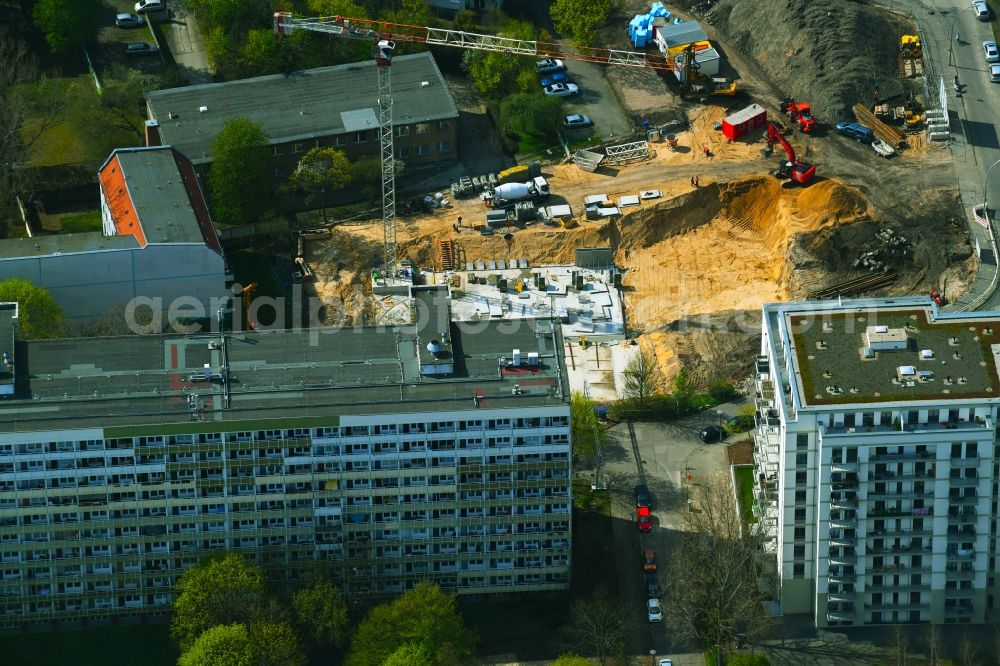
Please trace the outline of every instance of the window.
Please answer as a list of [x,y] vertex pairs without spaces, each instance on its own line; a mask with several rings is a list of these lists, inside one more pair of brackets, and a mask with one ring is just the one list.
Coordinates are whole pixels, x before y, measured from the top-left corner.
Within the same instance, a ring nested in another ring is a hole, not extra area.
[[301,153],[305,151],[306,144],[303,142],[297,142],[293,144],[293,148],[292,152],[298,154],[296,153]]
[[805,527],[796,527],[794,530],[794,540],[805,540]]
[[337,135],[332,138],[332,146],[343,146],[347,145],[347,138],[342,135]]
[[797,485],[801,484],[805,484],[807,481],[807,472],[803,471],[797,471],[795,477],[795,482]]
[[363,143],[367,142],[368,138],[368,132],[357,132],[355,138],[355,143]]
[[793,556],[796,558],[804,558],[805,554],[805,544],[797,544],[793,546]]
[[795,490],[795,503],[804,503],[806,500],[806,490]]
[[420,144],[415,147],[415,154],[419,156],[423,155],[427,155],[429,152],[429,148],[427,144]]
[[430,132],[430,123],[416,123],[416,134],[424,134]]
[[809,437],[808,433],[798,433],[796,437],[796,448],[799,449],[808,448],[809,442]]
[[796,522],[804,522],[806,518],[806,508],[796,508],[794,511],[794,518]]
[[400,137],[407,136],[410,134],[410,130],[409,126],[396,126],[396,132],[395,136]]
[[396,157],[400,159],[406,158],[410,156],[410,151],[409,147],[399,147],[396,152]]
[[440,130],[445,130],[449,128],[451,123],[447,120],[440,120],[437,124],[437,129]]
[[793,578],[800,578],[798,579],[804,578],[804,567],[805,567],[804,563],[793,563]]
[[273,155],[276,156],[283,154],[284,150],[284,146],[280,144],[277,144],[273,146]]
[[795,463],[797,467],[805,467],[808,463],[808,453],[796,453],[796,461]]
[[437,153],[446,153],[450,151],[450,142],[446,141],[442,141],[437,143]]

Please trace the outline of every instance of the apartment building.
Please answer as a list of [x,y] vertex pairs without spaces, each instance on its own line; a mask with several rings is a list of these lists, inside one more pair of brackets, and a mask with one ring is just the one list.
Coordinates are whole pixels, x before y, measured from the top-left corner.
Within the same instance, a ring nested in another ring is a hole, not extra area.
[[818,626],[876,625],[899,622],[980,623],[993,620],[996,595],[997,507],[996,418],[1000,386],[996,361],[1000,350],[1000,316],[988,313],[943,313],[927,297],[776,304],[764,305],[762,347],[756,368],[755,515],[768,534],[780,585],[779,603],[783,614],[812,613]]
[[0,376],[0,624],[6,630],[166,612],[180,572],[211,553],[236,550],[262,563],[274,578],[291,584],[318,568],[337,580],[348,595],[394,595],[425,579],[462,595],[566,589],[569,583],[571,486],[568,388],[559,329],[548,320],[464,324],[451,320],[448,287],[411,288],[415,324],[336,331],[312,330],[35,341],[15,340],[16,307],[0,304],[0,345],[5,371]]

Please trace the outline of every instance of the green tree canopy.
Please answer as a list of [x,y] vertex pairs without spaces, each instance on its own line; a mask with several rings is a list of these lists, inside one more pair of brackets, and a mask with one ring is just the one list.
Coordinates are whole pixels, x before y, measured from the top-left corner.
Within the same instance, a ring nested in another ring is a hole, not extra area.
[[189,649],[203,632],[218,625],[245,624],[255,617],[266,602],[265,580],[262,572],[258,567],[247,562],[242,556],[230,553],[220,557],[210,559],[185,571],[176,585],[177,596],[174,603],[170,626],[171,635],[183,653]]
[[75,48],[81,47],[95,40],[103,17],[103,0],[38,0],[33,11],[34,24],[44,33],[47,44],[54,52],[64,54]]
[[190,648],[183,653],[178,661],[178,666],[254,666],[254,652],[245,625],[241,624],[211,626],[198,636]]
[[309,199],[319,202],[322,210],[323,220],[327,222],[326,204],[328,192],[345,188],[353,177],[351,164],[344,152],[336,149],[315,147],[311,149],[301,158],[297,167],[291,178],[291,185],[306,194]]
[[550,6],[549,12],[556,30],[565,35],[570,36],[579,45],[591,45],[597,37],[598,30],[607,24],[612,8],[612,0],[554,0]]
[[336,16],[336,15],[360,18],[367,18],[369,15],[366,9],[360,6],[352,0],[308,0],[307,6],[311,15],[316,16]]
[[145,116],[142,111],[145,93],[161,88],[161,80],[157,77],[123,66],[113,66],[107,70],[103,79],[103,90],[99,95],[91,85],[74,85],[70,98],[70,122],[83,143],[95,154],[105,155],[121,145],[136,145],[143,137]]
[[422,646],[410,643],[407,643],[396,649],[382,664],[382,666],[436,666],[436,663]]
[[472,653],[474,636],[465,626],[461,614],[457,611],[454,595],[443,593],[437,585],[422,582],[394,602],[373,608],[357,628],[345,666],[381,666],[401,646],[408,644],[424,649],[437,666],[458,666],[466,661]]
[[521,133],[553,136],[558,129],[563,115],[563,101],[559,97],[547,96],[535,92],[530,94],[524,93],[510,95],[503,100],[500,107],[500,113],[505,130],[512,130]]
[[595,406],[594,401],[579,391],[573,391],[571,398],[571,429],[573,444],[573,454],[585,458],[593,458],[606,443],[607,435],[605,430],[600,423],[594,410]]
[[227,225],[245,224],[255,221],[270,207],[272,187],[271,154],[267,135],[262,126],[242,117],[228,120],[213,142],[213,161],[209,175],[209,181],[213,211],[218,222]]
[[27,339],[54,338],[60,336],[64,333],[66,322],[63,310],[53,299],[49,292],[27,280],[19,278],[10,278],[0,282],[0,302],[18,302],[18,326],[21,337]]
[[299,638],[288,624],[283,622],[254,622],[250,625],[249,634],[249,639],[255,659],[254,666],[305,666],[306,660]]
[[[527,92],[537,87],[537,79],[532,59],[527,57],[519,57],[500,52],[468,51],[464,54],[463,65],[479,92],[492,99],[501,99],[510,94],[518,92]],[[507,20],[497,34],[503,37],[530,40],[536,37],[535,29],[530,23],[514,20]]]
[[567,653],[559,656],[556,660],[550,662],[549,666],[592,666],[591,660],[585,657],[570,653]]
[[345,602],[339,590],[328,580],[320,579],[300,589],[294,595],[291,603],[303,634],[316,645],[328,645],[339,646],[345,641],[350,622]]
[[269,0],[188,0],[188,6],[194,11],[196,16],[204,26],[225,28],[230,34],[239,35],[254,27],[266,27],[271,20],[273,10]]

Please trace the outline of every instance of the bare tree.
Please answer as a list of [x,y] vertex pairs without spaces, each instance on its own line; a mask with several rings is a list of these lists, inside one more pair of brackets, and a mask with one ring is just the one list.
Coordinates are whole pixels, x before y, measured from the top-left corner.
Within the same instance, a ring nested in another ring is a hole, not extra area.
[[622,656],[626,645],[626,634],[625,611],[617,600],[611,597],[606,588],[600,586],[587,598],[576,601],[571,608],[566,631],[567,642],[573,649],[596,656],[602,666],[606,666],[610,657]]
[[644,409],[652,397],[662,392],[665,384],[664,378],[655,360],[650,353],[645,350],[640,349],[628,362],[622,374],[624,383],[622,390],[626,399],[631,401],[637,408]]
[[906,666],[907,662],[907,647],[908,649],[906,630],[904,626],[897,622],[892,625],[892,633],[895,655],[895,662],[896,666]]
[[977,647],[976,643],[967,631],[962,638],[959,647],[959,653],[962,666],[976,666],[977,662]]
[[926,655],[929,666],[939,666],[942,648],[940,627],[934,623],[929,623],[927,627],[925,639],[926,649]]
[[666,621],[671,631],[678,635],[701,640],[706,648],[717,645],[730,650],[741,635],[752,642],[766,634],[772,624],[762,605],[770,597],[763,590],[768,589],[766,577],[757,562],[763,539],[761,533],[752,526],[744,532],[734,492],[728,483],[717,481],[698,488],[692,511],[686,514],[685,530],[672,554],[667,577],[667,595],[671,602],[665,605]]

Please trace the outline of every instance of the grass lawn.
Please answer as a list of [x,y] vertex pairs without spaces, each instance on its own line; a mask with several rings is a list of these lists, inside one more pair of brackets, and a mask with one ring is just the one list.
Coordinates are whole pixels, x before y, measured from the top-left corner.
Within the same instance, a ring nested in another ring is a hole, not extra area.
[[179,656],[169,638],[169,627],[165,624],[151,624],[61,631],[53,633],[38,633],[0,636],[0,652],[4,664],[34,664],[52,666],[70,665],[75,666],[128,666],[139,663],[149,666],[173,666]]
[[738,498],[741,512],[745,524],[751,524],[757,522],[752,510],[753,498],[754,467],[750,465],[734,466],[734,476],[736,481]]
[[61,233],[77,233],[102,230],[102,218],[99,210],[82,213],[67,215],[60,217],[59,222],[61,229]]

